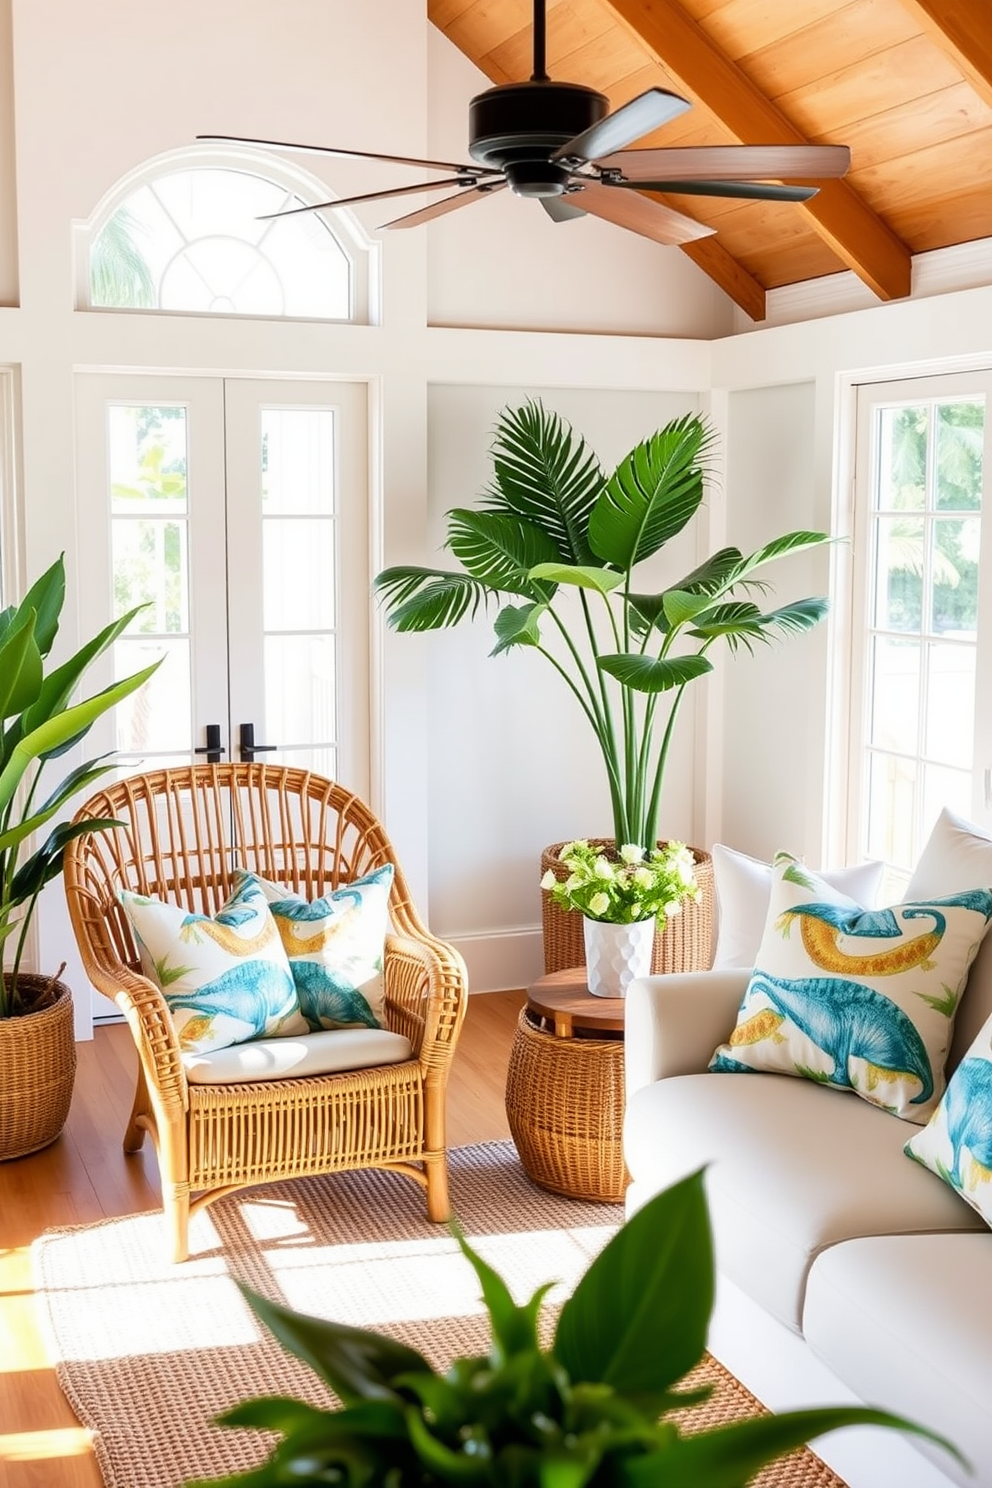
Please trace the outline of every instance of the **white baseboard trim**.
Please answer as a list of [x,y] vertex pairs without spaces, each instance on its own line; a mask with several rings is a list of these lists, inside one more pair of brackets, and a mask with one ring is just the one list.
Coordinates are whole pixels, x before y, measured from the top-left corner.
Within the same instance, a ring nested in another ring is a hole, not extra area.
[[468,972],[470,993],[526,988],[543,974],[543,941],[540,927],[524,926],[497,931],[473,932],[458,934],[438,933],[458,950],[465,961]]

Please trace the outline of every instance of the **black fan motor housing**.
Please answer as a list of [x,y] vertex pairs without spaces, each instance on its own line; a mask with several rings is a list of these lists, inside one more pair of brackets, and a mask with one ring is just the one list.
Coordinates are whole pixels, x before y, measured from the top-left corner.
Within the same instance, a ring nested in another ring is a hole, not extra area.
[[569,169],[552,161],[551,156],[565,143],[604,117],[609,112],[609,101],[602,93],[582,85],[543,80],[498,85],[472,98],[469,108],[469,155],[483,166],[505,171],[508,183],[519,196],[553,197],[564,193],[569,183]]

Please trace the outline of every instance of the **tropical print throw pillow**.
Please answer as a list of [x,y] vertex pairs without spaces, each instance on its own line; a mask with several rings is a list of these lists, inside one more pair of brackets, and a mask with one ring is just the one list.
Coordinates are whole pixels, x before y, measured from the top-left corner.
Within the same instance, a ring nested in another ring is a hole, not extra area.
[[757,959],[730,1039],[716,1050],[709,1068],[717,1072],[771,1071],[801,1076],[849,1091],[903,1119],[925,1124],[944,1091],[944,1069],[956,1010],[971,964],[992,917],[992,889],[979,889],[925,902],[911,902],[876,911],[866,910],[784,853],[776,856],[769,912]]
[[961,1063],[952,1075],[943,1098],[926,1126],[910,1138],[905,1147],[906,1153],[934,1172],[958,1192],[992,1227],[992,1021],[991,1017],[973,1042]]
[[393,864],[388,864],[312,902],[281,886],[240,869],[235,873],[236,882],[253,883],[263,892],[270,905],[289,962],[304,1017],[312,1030],[362,1026],[374,1028],[383,1026],[383,959],[385,938],[389,925],[389,900],[394,874]]
[[143,973],[159,986],[167,1002],[184,1052],[204,1053],[260,1037],[306,1034],[310,1028],[303,1017],[288,961],[265,896],[256,884],[239,884],[216,917],[191,913],[181,906],[125,891],[119,896],[135,937]]

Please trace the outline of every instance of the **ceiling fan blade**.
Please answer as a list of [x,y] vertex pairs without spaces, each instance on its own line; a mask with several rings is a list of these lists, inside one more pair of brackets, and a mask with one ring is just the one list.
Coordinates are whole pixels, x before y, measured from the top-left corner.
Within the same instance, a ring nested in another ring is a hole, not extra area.
[[802,202],[816,195],[819,188],[814,186],[790,186],[765,183],[709,180],[693,181],[608,181],[604,183],[612,189],[619,188],[716,197],[793,202]]
[[382,224],[382,228],[408,228],[417,226],[435,219],[494,192],[504,189],[506,184],[502,179],[491,183],[485,183],[469,188],[420,210]]
[[637,190],[623,191],[594,182],[583,185],[578,197],[584,210],[665,245],[677,245],[713,235],[715,229],[698,222],[640,194]]
[[662,179],[666,181],[712,179],[722,180],[789,179],[826,179],[844,176],[850,165],[849,147],[837,145],[778,145],[770,146],[726,145],[625,150],[596,160],[598,169],[618,170],[630,181]]
[[561,146],[552,158],[558,160],[569,158],[599,161],[602,156],[623,150],[626,145],[669,122],[691,107],[686,99],[661,88],[652,88],[636,97]]
[[196,140],[223,144],[230,143],[250,145],[302,153],[322,154],[342,158],[360,159],[432,169],[461,172],[475,170],[473,166],[458,162],[445,162],[332,147],[245,137],[213,134],[196,135]]
[[344,207],[367,202],[435,190],[454,185],[469,185],[474,183],[458,177],[450,177],[439,180],[425,182],[327,201],[260,215],[256,220],[263,221],[272,220],[328,208]]
[[571,200],[564,196],[549,198],[541,198],[541,204],[548,216],[555,222],[563,222],[587,215],[584,208],[577,205]]

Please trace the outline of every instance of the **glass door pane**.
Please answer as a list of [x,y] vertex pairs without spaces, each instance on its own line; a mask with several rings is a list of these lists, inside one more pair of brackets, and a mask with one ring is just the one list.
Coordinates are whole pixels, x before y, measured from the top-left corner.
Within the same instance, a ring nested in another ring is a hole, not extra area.
[[79,600],[82,631],[87,637],[138,604],[146,606],[107,658],[103,686],[163,656],[162,666],[147,685],[103,722],[102,749],[116,749],[119,773],[191,762],[204,741],[206,724],[218,723],[227,745],[227,629],[224,500],[223,395],[218,379],[85,375],[77,380],[78,474],[80,493],[80,551],[87,582]]
[[965,815],[980,815],[982,769],[992,758],[992,711],[985,717],[976,687],[992,621],[990,579],[982,573],[983,481],[992,431],[986,427],[987,376],[975,375],[864,387],[859,390],[855,533],[855,609],[852,628],[851,854],[881,856],[898,875],[908,875],[942,806]]
[[[232,679],[232,724],[236,743],[242,723],[254,723],[256,740],[275,749],[263,758],[312,770],[343,781],[362,796],[368,794],[368,611],[371,579],[367,537],[368,492],[365,452],[365,389],[360,386],[330,383],[264,383],[232,380],[227,389],[229,550],[232,572],[253,577],[246,585],[231,585]],[[256,584],[262,604],[251,611],[244,600]]]

